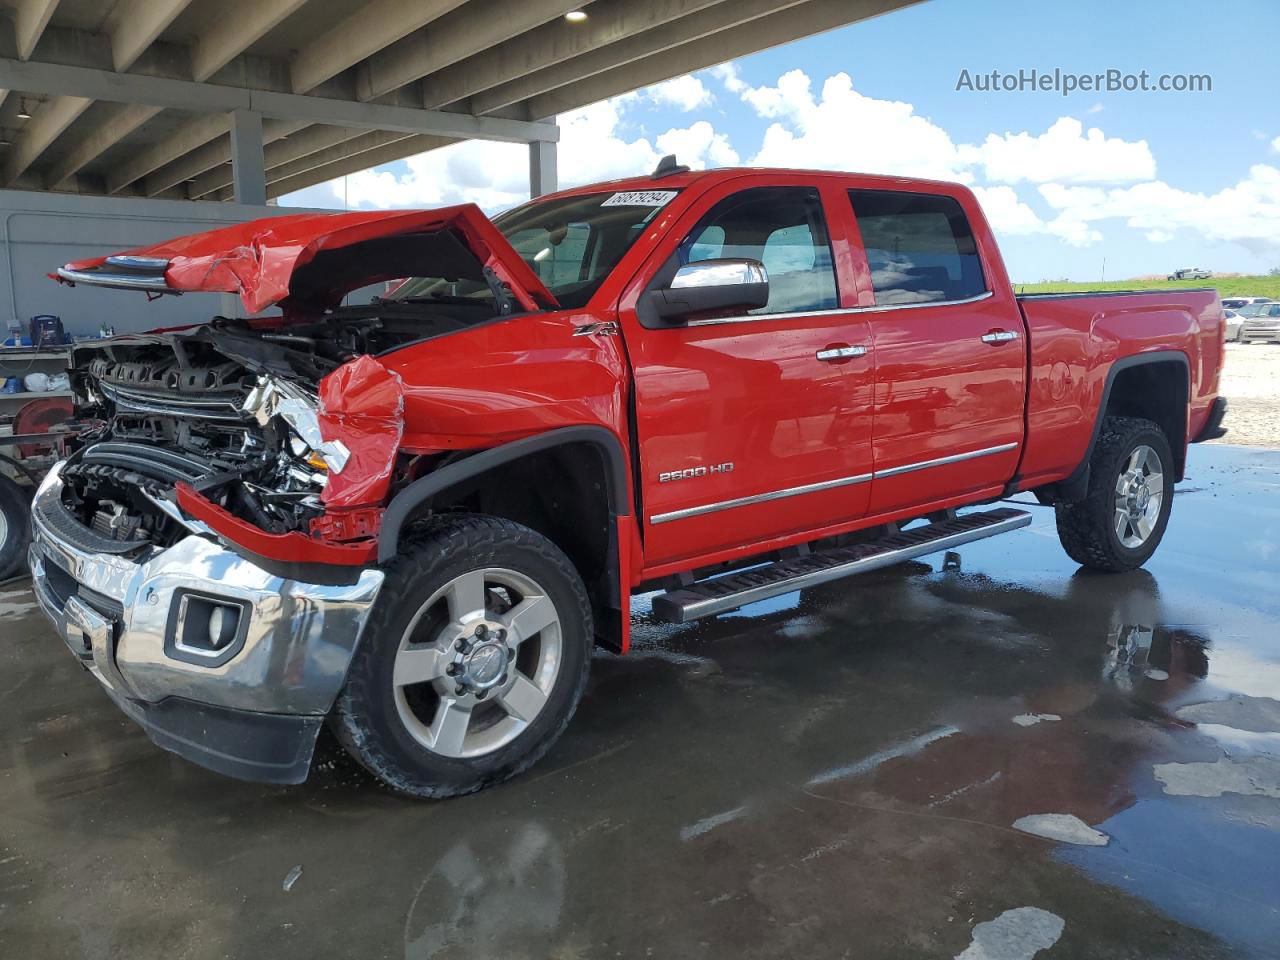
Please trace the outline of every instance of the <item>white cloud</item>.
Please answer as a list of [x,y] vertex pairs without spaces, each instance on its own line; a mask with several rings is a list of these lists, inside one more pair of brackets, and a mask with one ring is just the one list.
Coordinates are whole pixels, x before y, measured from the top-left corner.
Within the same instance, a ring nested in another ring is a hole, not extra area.
[[1011,186],[973,187],[984,213],[994,229],[1001,233],[1014,235],[1038,233],[1044,232],[1045,226],[1042,220],[1029,205],[1019,199],[1015,190]]
[[1094,187],[1044,184],[1038,190],[1046,202],[1059,213],[1055,221],[1080,228],[1103,220],[1122,219],[1128,227],[1144,231],[1151,242],[1163,242],[1179,229],[1192,229],[1210,241],[1236,243],[1257,254],[1270,253],[1280,249],[1280,168],[1265,164],[1250,167],[1248,176],[1232,186],[1211,194],[1181,190],[1161,181],[1151,181],[1120,188],[1105,189]]
[[665,105],[673,107],[684,112],[688,112],[711,105],[714,99],[712,94],[698,78],[691,75],[684,75],[645,88],[640,94],[659,106]]
[[1100,113],[1104,110],[1104,106],[1101,102],[1097,102],[1088,108],[1087,113],[1092,114]]
[[1082,123],[1073,117],[1061,117],[1044,134],[1019,133],[989,134],[981,147],[962,147],[962,155],[971,162],[983,167],[987,180],[1009,183],[1021,182],[1120,183],[1152,179],[1156,171],[1155,160],[1145,139],[1134,142],[1108,137],[1097,127],[1085,131]]
[[747,87],[746,83],[741,79],[740,72],[736,64],[732,61],[709,68],[708,73],[721,81],[729,93],[739,94]]
[[1097,127],[1086,130],[1076,118],[1061,117],[1042,134],[1022,133],[989,134],[981,145],[955,144],[946,130],[918,113],[911,103],[872,98],[857,92],[849,75],[842,72],[827,78],[818,97],[814,97],[810,77],[798,68],[782,75],[775,86],[743,86],[731,64],[722,73],[726,84],[739,83],[739,96],[761,117],[772,121],[754,161],[760,163],[918,176],[973,182],[979,169],[987,181],[1012,184],[1021,182],[1122,183],[1154,178],[1156,164],[1147,142],[1108,137]]
[[656,145],[662,154],[675,154],[681,162],[700,168],[706,166],[714,167],[735,165],[739,163],[739,157],[725,134],[717,133],[711,123],[702,119],[687,128],[672,129],[656,137]]
[[914,106],[905,102],[873,99],[856,92],[848,74],[840,73],[827,78],[818,97],[813,96],[810,79],[803,71],[793,70],[780,77],[776,86],[744,87],[739,96],[762,117],[775,120],[766,131],[753,162],[760,165],[853,170],[967,181],[973,179],[951,138],[942,128],[914,112]]
[[1060,217],[1045,222],[1030,206],[1019,198],[1015,190],[1009,186],[1001,185],[989,187],[973,187],[974,192],[984,213],[994,230],[1002,236],[1032,235],[1036,234],[1056,236],[1070,245],[1080,247],[1088,246],[1101,240],[1101,233],[1092,229],[1083,221]]
[[[356,173],[328,184],[334,196],[353,207],[386,209],[474,202],[490,212],[518,204],[528,197],[527,151],[524,145],[471,141],[408,157],[406,175],[378,169]],[[558,150],[559,181],[563,187],[636,175],[653,169],[662,154],[676,152],[681,162],[695,168],[735,164],[739,159],[727,139],[704,120],[685,128],[673,128],[656,137],[656,144],[644,137],[629,139],[622,134],[624,112],[640,100],[632,93],[560,116],[561,139]]]
[[[993,133],[977,144],[956,143],[945,128],[917,112],[911,103],[873,98],[859,93],[846,73],[828,76],[817,92],[805,71],[791,70],[771,85],[750,86],[732,61],[560,116],[559,174],[564,187],[648,172],[666,152],[695,168],[738,164],[740,150],[756,164],[860,171],[953,180],[971,184],[995,230],[1003,237],[1044,235],[1080,248],[1101,242],[1104,223],[1126,226],[1150,244],[1168,243],[1184,230],[1208,241],[1238,243],[1258,255],[1280,252],[1280,171],[1275,164],[1257,164],[1237,184],[1212,194],[1182,190],[1156,179],[1156,163],[1146,140],[1128,141],[1064,116],[1042,132]],[[472,200],[491,212],[519,203],[527,196],[527,153],[522,145],[470,142],[409,158],[407,174],[375,169],[347,177],[345,194],[351,206],[383,208],[438,205]],[[708,85],[713,79],[768,123],[753,154],[705,119],[661,132],[640,130],[636,124],[647,106],[691,112],[715,101]],[[1260,149],[1280,151],[1280,138],[1258,133]],[[327,186],[339,200],[345,195],[342,180]],[[1108,230],[1112,243],[1126,235]]]

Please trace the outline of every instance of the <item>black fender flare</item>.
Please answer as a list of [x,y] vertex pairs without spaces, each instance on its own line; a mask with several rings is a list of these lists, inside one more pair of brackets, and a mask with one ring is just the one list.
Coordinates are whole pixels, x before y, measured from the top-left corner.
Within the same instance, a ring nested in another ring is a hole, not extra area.
[[532,454],[567,444],[586,443],[599,448],[606,466],[607,492],[612,518],[630,515],[627,481],[628,474],[626,457],[619,439],[603,426],[582,425],[559,428],[487,449],[438,470],[411,483],[392,498],[383,515],[378,541],[378,563],[387,563],[397,554],[403,526],[415,510],[432,497],[462,482]]
[[[1109,403],[1113,386],[1119,374],[1134,367],[1165,362],[1175,362],[1181,364],[1186,375],[1187,398],[1190,402],[1190,363],[1185,353],[1177,350],[1161,350],[1130,355],[1115,360],[1109,368],[1088,445],[1079,464],[1067,478],[1054,484],[1067,500],[1082,498],[1087,489],[1091,459],[1098,440]],[[1185,460],[1185,415],[1184,411],[1183,463]],[[1177,479],[1182,480],[1182,467],[1178,466]],[[1175,459],[1179,459],[1179,451],[1174,449]]]

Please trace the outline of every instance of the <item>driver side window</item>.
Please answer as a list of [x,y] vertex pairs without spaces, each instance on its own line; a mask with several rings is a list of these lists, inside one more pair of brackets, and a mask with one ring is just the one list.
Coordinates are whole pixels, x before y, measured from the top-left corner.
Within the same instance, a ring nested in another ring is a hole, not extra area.
[[833,260],[818,190],[804,187],[767,187],[744,190],[719,201],[702,219],[681,245],[678,253],[680,264],[723,258],[750,258],[764,263],[769,278],[769,299],[766,306],[750,312],[755,315],[836,309],[839,305]]

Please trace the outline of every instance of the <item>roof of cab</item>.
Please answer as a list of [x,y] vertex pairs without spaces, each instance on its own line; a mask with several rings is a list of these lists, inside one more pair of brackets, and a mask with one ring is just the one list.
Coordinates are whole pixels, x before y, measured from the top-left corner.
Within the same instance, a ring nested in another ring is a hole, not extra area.
[[606,191],[680,189],[696,185],[706,187],[746,176],[776,175],[789,176],[810,176],[815,178],[848,180],[885,189],[927,188],[929,192],[949,193],[954,192],[969,192],[969,188],[959,182],[848,171],[790,168],[737,166],[685,171],[666,174],[637,176],[584,184],[545,195],[537,200],[576,196]]

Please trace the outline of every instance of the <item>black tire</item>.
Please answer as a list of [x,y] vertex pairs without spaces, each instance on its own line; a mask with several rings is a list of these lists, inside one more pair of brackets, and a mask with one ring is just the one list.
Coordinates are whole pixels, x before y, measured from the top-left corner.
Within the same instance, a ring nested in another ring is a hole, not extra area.
[[[531,529],[505,519],[479,515],[458,515],[435,519],[416,532],[401,554],[384,567],[386,579],[329,721],[337,738],[356,760],[392,790],[416,798],[442,798],[472,793],[521,773],[541,758],[564,731],[578,704],[586,684],[593,643],[591,609],[586,590],[572,563],[554,543]],[[393,665],[403,637],[428,599],[460,575],[487,567],[507,569],[535,580],[554,604],[560,627],[560,666],[540,711],[512,741],[482,756],[459,758],[434,753],[415,737],[399,713],[393,681]]]
[[[1124,572],[1138,568],[1155,552],[1166,530],[1172,505],[1175,465],[1167,437],[1157,424],[1146,419],[1123,417],[1106,417],[1090,460],[1090,475],[1087,497],[1078,503],[1058,503],[1055,507],[1057,528],[1061,544],[1071,558],[1085,567],[1104,572]],[[1118,482],[1132,454],[1142,445],[1153,450],[1160,463],[1163,488],[1159,512],[1146,539],[1137,546],[1125,546],[1115,527]]]
[[19,574],[24,566],[31,536],[30,499],[25,489],[7,476],[0,475],[0,581]]

